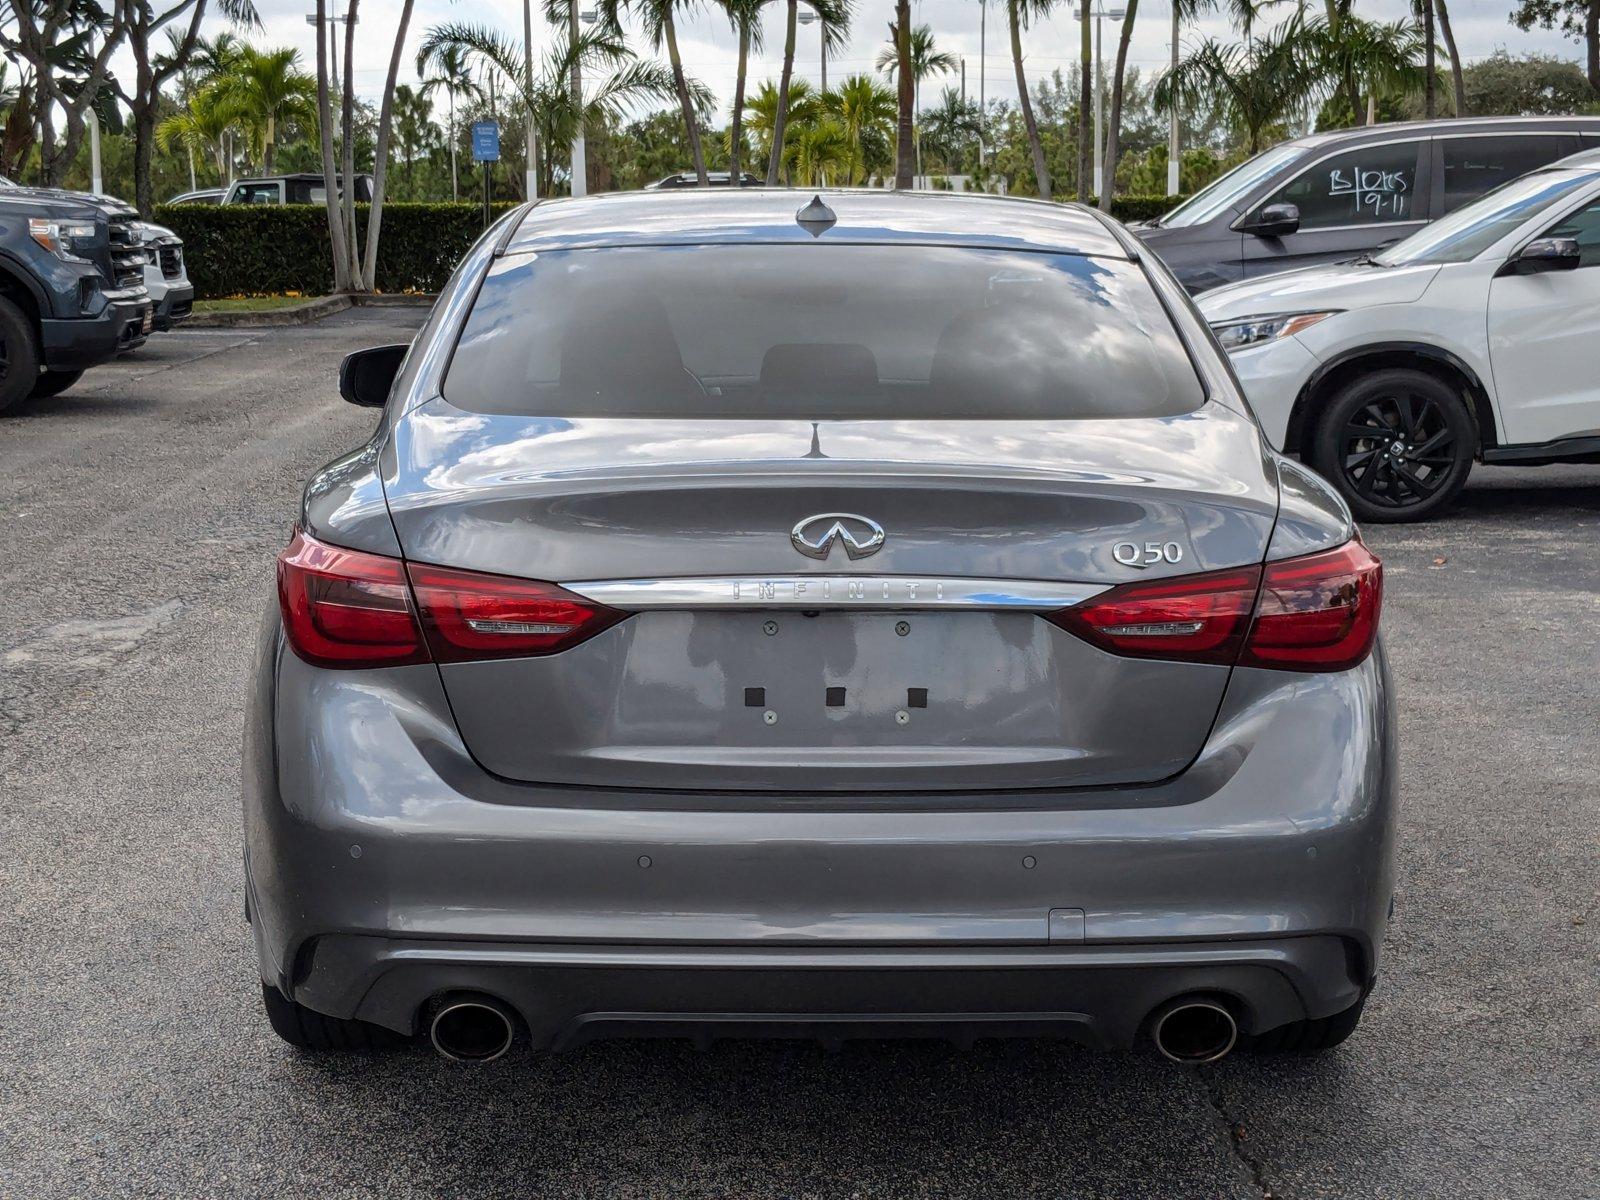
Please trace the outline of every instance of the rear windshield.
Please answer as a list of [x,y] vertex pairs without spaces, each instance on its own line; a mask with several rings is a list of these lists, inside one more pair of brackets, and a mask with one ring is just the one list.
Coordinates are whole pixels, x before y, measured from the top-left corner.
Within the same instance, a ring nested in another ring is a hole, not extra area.
[[928,246],[743,244],[739,245],[583,249],[520,255],[500,260],[486,278],[454,354],[443,391],[450,403],[470,411],[547,416],[791,419],[1040,419],[1171,416],[1193,411],[1205,400],[1200,382],[1164,310],[1138,264],[1113,259]]

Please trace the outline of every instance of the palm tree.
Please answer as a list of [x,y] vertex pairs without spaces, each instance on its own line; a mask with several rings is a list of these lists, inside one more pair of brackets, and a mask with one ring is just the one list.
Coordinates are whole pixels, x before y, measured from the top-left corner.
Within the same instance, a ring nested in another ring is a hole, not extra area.
[[735,89],[728,138],[730,180],[733,186],[738,186],[742,171],[743,139],[743,113],[747,80],[749,54],[753,50],[759,52],[764,46],[764,36],[759,14],[769,0],[719,0],[720,5],[726,13],[738,39],[738,47]]
[[[960,59],[956,54],[938,49],[930,26],[925,24],[913,28],[910,35],[909,59],[913,85],[913,109],[920,116],[920,86],[923,79],[933,75],[940,75],[959,69]],[[900,57],[898,45],[892,42],[879,52],[875,65],[878,70],[893,78],[898,74]],[[913,135],[917,145],[918,173],[921,175],[920,128],[914,124]]]
[[[458,139],[456,123],[456,106],[458,97],[475,98],[480,92],[473,78],[467,51],[458,46],[445,44],[430,53],[418,53],[417,70],[421,85],[420,98],[429,98],[435,91],[444,90],[448,101],[447,133],[449,143],[453,200],[459,200],[458,159]],[[434,74],[426,74],[431,67]]]
[[[580,35],[576,42],[563,38],[554,39],[529,79],[521,39],[510,38],[487,26],[456,23],[431,28],[425,35],[418,52],[432,56],[447,47],[458,48],[470,61],[475,60],[493,77],[503,78],[516,92],[535,125],[535,132],[547,149],[541,182],[548,191],[556,160],[568,149],[580,128],[618,118],[639,102],[667,100],[678,90],[674,73],[660,63],[636,60],[617,30],[604,24]],[[695,109],[706,108],[711,101],[710,92],[696,81],[686,81]],[[585,96],[575,105],[569,84],[575,62],[584,78]]]
[[[1106,134],[1105,157],[1098,206],[1103,212],[1110,212],[1117,164],[1120,153],[1120,136],[1127,56],[1138,7],[1138,0],[1126,0],[1126,7],[1121,27],[1113,75],[1112,94]],[[1181,20],[1183,6],[1180,2],[1179,8]]]
[[896,16],[890,27],[891,40],[897,49],[897,109],[895,151],[895,189],[909,189],[913,186],[915,101],[911,46],[911,13],[910,0],[896,0]]
[[255,148],[259,150],[263,173],[272,174],[279,125],[286,120],[298,121],[310,126],[316,125],[316,80],[298,69],[299,53],[291,48],[262,51],[247,46],[242,48],[227,73],[219,78],[217,84],[221,97],[234,108],[240,121],[250,133]]
[[[1052,183],[1036,117],[1025,77],[1021,31],[1036,21],[1042,21],[1050,14],[1056,0],[1005,0],[1012,58],[1022,115],[1032,157],[1038,195],[1047,200],[1052,197]],[[1084,183],[1080,180],[1080,193]],[[1082,172],[1080,155],[1080,177]]]
[[437,130],[432,121],[432,101],[418,90],[404,84],[396,86],[394,97],[394,129],[404,167],[407,199],[416,200],[414,174],[416,158],[437,143]]
[[[768,161],[767,184],[771,186],[777,184],[788,119],[796,44],[799,0],[787,0],[784,51],[780,76],[774,138]],[[855,0],[805,0],[822,23],[825,50],[843,49],[848,44]]]
[[684,70],[678,43],[675,16],[678,10],[692,7],[697,0],[602,0],[602,7],[613,19],[619,7],[625,5],[640,14],[647,35],[656,49],[665,47],[699,185],[709,186],[695,98]]
[[[748,129],[755,139],[758,156],[771,162],[780,109],[779,88],[768,79],[745,102]],[[822,114],[822,99],[813,90],[808,80],[801,78],[792,82],[787,110],[786,135],[795,131],[813,127]]]
[[831,117],[799,130],[787,145],[787,156],[790,162],[790,181],[797,186],[826,186],[830,174],[836,176],[850,168],[851,146],[843,126]]
[[[1321,17],[1305,26],[1300,49],[1324,79],[1351,80],[1367,95],[1367,124],[1375,123],[1378,100],[1391,95],[1403,95],[1426,85],[1424,38],[1416,25],[1405,20],[1384,24],[1345,13],[1337,22]],[[1359,110],[1351,115],[1360,121]]]
[[[912,29],[910,48],[913,80],[917,84],[930,75],[947,73],[959,69],[960,59],[956,54],[938,49],[932,29],[924,23]],[[895,77],[898,67],[898,49],[891,40],[878,54],[875,65],[878,70],[891,78]]]
[[174,144],[183,146],[192,157],[197,151],[211,156],[216,167],[219,182],[227,183],[227,160],[224,140],[237,121],[237,111],[222,93],[222,89],[214,82],[193,92],[183,109],[163,120],[156,128],[156,143],[164,153]]
[[930,152],[942,161],[951,173],[958,173],[965,152],[981,134],[981,114],[976,104],[963,99],[958,89],[946,86],[942,91],[939,104],[922,113],[924,123],[923,142]]
[[892,136],[896,107],[896,93],[869,75],[857,74],[845,78],[835,91],[825,94],[823,100],[825,107],[838,121],[845,135],[849,147],[846,168],[847,182],[853,186],[861,183],[866,172],[866,138],[873,135],[881,136],[886,140]]
[[1326,65],[1319,61],[1299,17],[1293,17],[1264,36],[1243,44],[1206,39],[1197,45],[1155,84],[1154,99],[1157,108],[1169,113],[1176,102],[1185,109],[1216,105],[1235,126],[1245,129],[1249,153],[1258,153],[1266,127],[1312,95],[1327,76]]
[[1451,69],[1455,116],[1459,118],[1468,116],[1465,93],[1463,67],[1454,37],[1446,0],[1433,0],[1437,12],[1440,30],[1450,62]]

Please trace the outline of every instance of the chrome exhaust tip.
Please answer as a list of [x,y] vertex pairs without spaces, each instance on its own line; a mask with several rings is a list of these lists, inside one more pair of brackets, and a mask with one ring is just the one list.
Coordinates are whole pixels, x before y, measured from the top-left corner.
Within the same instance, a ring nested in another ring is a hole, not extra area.
[[458,996],[446,1000],[435,1012],[429,1025],[429,1037],[436,1051],[446,1059],[464,1062],[488,1062],[505,1054],[514,1040],[517,1024],[516,1016],[505,1004],[486,996]]
[[1237,1044],[1239,1032],[1235,1018],[1226,1006],[1214,999],[1190,996],[1171,1000],[1156,1010],[1150,1021],[1151,1036],[1161,1054],[1173,1062],[1193,1065],[1218,1061],[1231,1052]]

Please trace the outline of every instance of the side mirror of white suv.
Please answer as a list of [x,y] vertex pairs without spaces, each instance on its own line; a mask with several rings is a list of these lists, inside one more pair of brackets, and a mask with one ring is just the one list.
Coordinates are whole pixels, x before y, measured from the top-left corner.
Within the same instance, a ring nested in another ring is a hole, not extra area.
[[1528,243],[1502,266],[1497,274],[1502,275],[1518,274],[1523,275],[1576,269],[1581,263],[1581,250],[1576,238],[1539,238]]

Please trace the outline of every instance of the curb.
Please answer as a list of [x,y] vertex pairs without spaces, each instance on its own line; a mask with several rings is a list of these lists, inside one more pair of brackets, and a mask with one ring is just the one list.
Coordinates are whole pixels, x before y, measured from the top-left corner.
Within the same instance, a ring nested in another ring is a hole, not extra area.
[[351,296],[336,295],[315,299],[300,305],[261,312],[239,312],[195,313],[184,324],[183,328],[251,328],[285,326],[305,324],[350,308],[352,304]]

